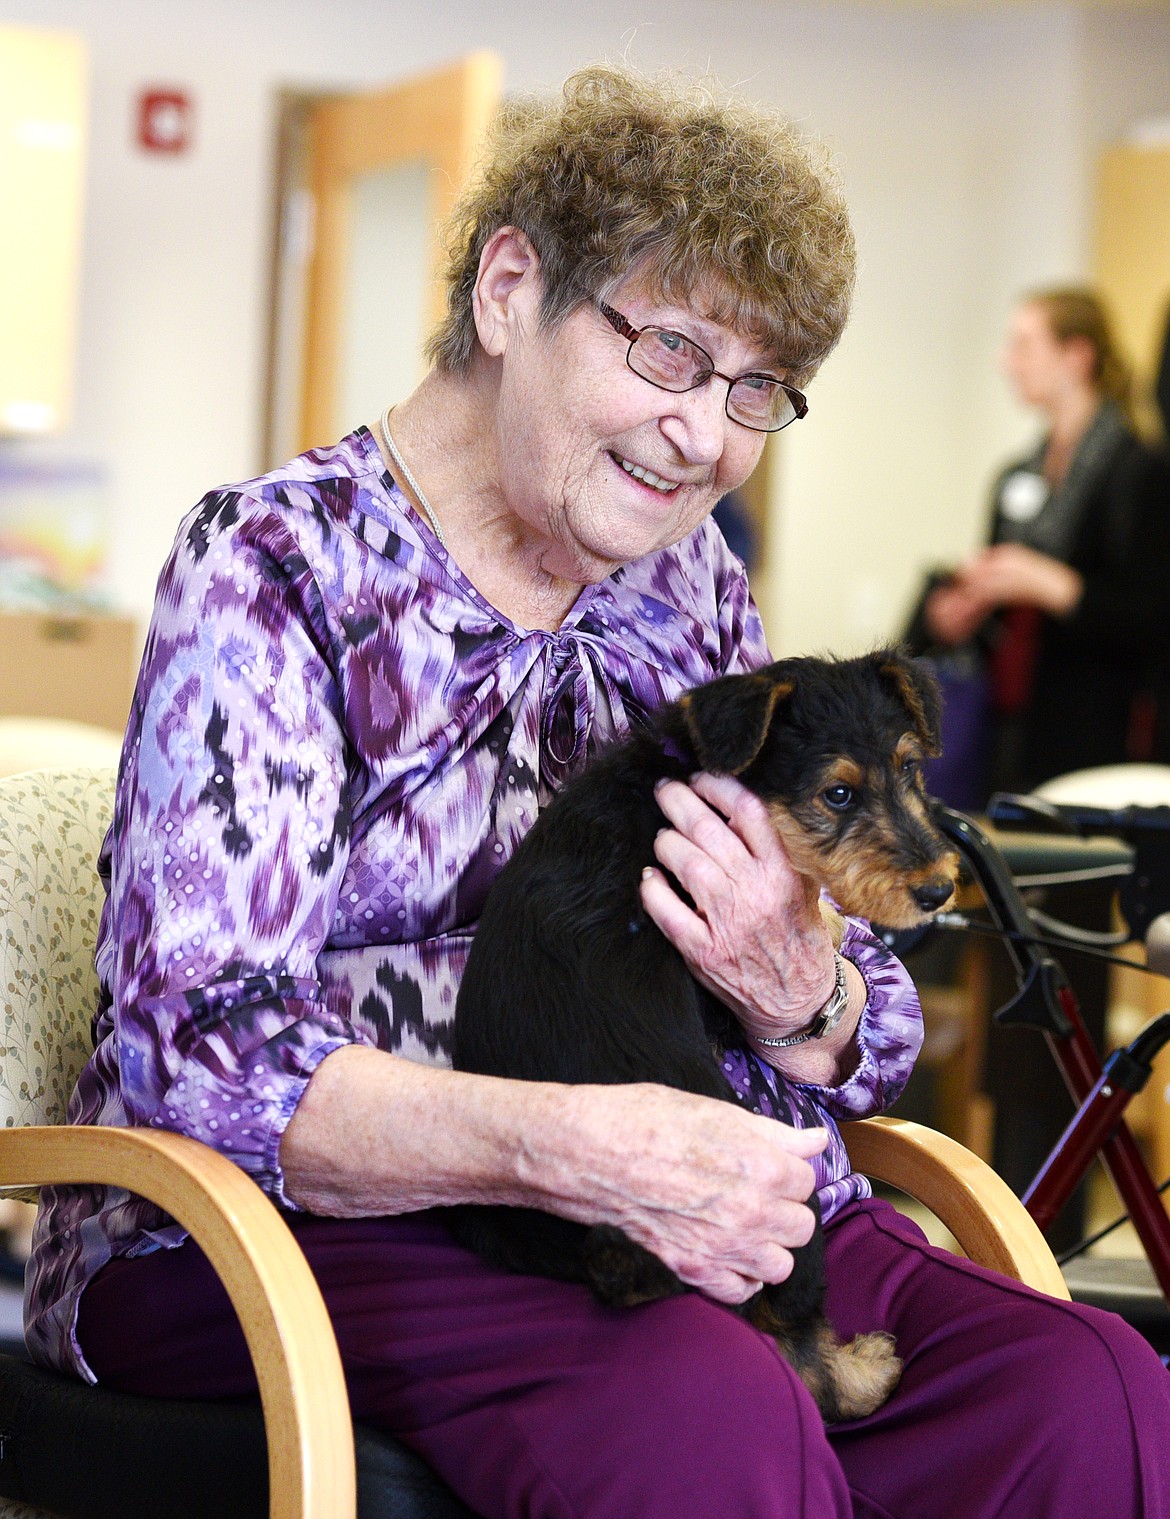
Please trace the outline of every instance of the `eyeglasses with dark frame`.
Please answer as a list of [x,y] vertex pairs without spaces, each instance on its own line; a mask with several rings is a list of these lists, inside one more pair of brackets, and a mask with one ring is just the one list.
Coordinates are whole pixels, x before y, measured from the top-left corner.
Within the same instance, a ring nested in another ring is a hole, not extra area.
[[597,303],[601,313],[617,333],[630,340],[625,362],[635,374],[661,389],[679,394],[701,387],[714,377],[726,380],[728,387],[725,408],[728,418],[753,431],[777,432],[806,415],[808,408],[806,398],[800,391],[775,377],[752,373],[731,377],[716,370],[710,355],[698,344],[680,332],[652,326],[636,329],[623,315],[603,302]]

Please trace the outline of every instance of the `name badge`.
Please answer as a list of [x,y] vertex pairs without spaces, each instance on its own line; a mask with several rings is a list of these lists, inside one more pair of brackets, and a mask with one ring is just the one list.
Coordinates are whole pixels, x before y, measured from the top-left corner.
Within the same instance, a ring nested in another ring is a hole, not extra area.
[[1001,489],[999,507],[1002,516],[1009,521],[1017,524],[1031,521],[1039,514],[1049,499],[1050,487],[1044,477],[1030,470],[1017,470],[1007,477]]

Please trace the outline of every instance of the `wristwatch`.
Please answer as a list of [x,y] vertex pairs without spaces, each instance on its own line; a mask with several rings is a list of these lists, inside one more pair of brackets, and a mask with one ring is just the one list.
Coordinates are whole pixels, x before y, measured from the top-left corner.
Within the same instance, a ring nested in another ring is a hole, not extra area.
[[805,1030],[783,1037],[766,1037],[754,1036],[757,1043],[770,1048],[787,1048],[822,1038],[838,1026],[847,1008],[849,998],[844,959],[839,953],[834,952],[835,972],[835,984],[832,993]]

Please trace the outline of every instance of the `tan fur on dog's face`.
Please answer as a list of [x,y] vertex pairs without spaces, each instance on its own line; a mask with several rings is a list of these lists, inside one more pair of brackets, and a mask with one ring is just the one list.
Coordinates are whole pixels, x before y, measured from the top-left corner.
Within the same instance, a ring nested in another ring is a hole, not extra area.
[[735,776],[763,799],[796,869],[826,890],[844,911],[893,927],[915,927],[951,900],[957,875],[958,860],[930,816],[922,775],[923,759],[940,754],[941,693],[930,669],[893,647],[844,661],[796,656],[747,674],[721,678],[689,692],[671,709],[663,727],[677,726],[672,742],[681,750],[688,745],[702,769]]
[[[922,748],[915,734],[903,734],[887,764],[866,766],[847,756],[835,758],[822,770],[806,800],[790,804],[771,802],[769,809],[772,822],[796,870],[818,881],[842,911],[893,928],[910,928],[925,921],[952,897],[958,874],[958,858],[939,835],[929,817],[921,777]],[[937,904],[926,909],[913,894],[921,889],[938,894]],[[848,790],[854,801],[846,809],[833,806]]]

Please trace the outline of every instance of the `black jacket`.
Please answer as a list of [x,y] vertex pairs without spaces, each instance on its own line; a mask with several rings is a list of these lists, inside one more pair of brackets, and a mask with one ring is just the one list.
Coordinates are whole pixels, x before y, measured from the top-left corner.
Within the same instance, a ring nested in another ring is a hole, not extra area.
[[[1084,578],[1084,592],[1078,607],[1067,618],[1044,618],[1030,708],[1020,720],[1016,743],[1004,748],[997,785],[1023,790],[1055,775],[1081,768],[1138,759],[1170,760],[1170,472],[1165,461],[1127,432],[1119,438],[1091,487],[1066,560]],[[994,543],[1005,535],[1000,503],[1001,485],[1018,466],[1004,472],[997,483],[991,539]]]

